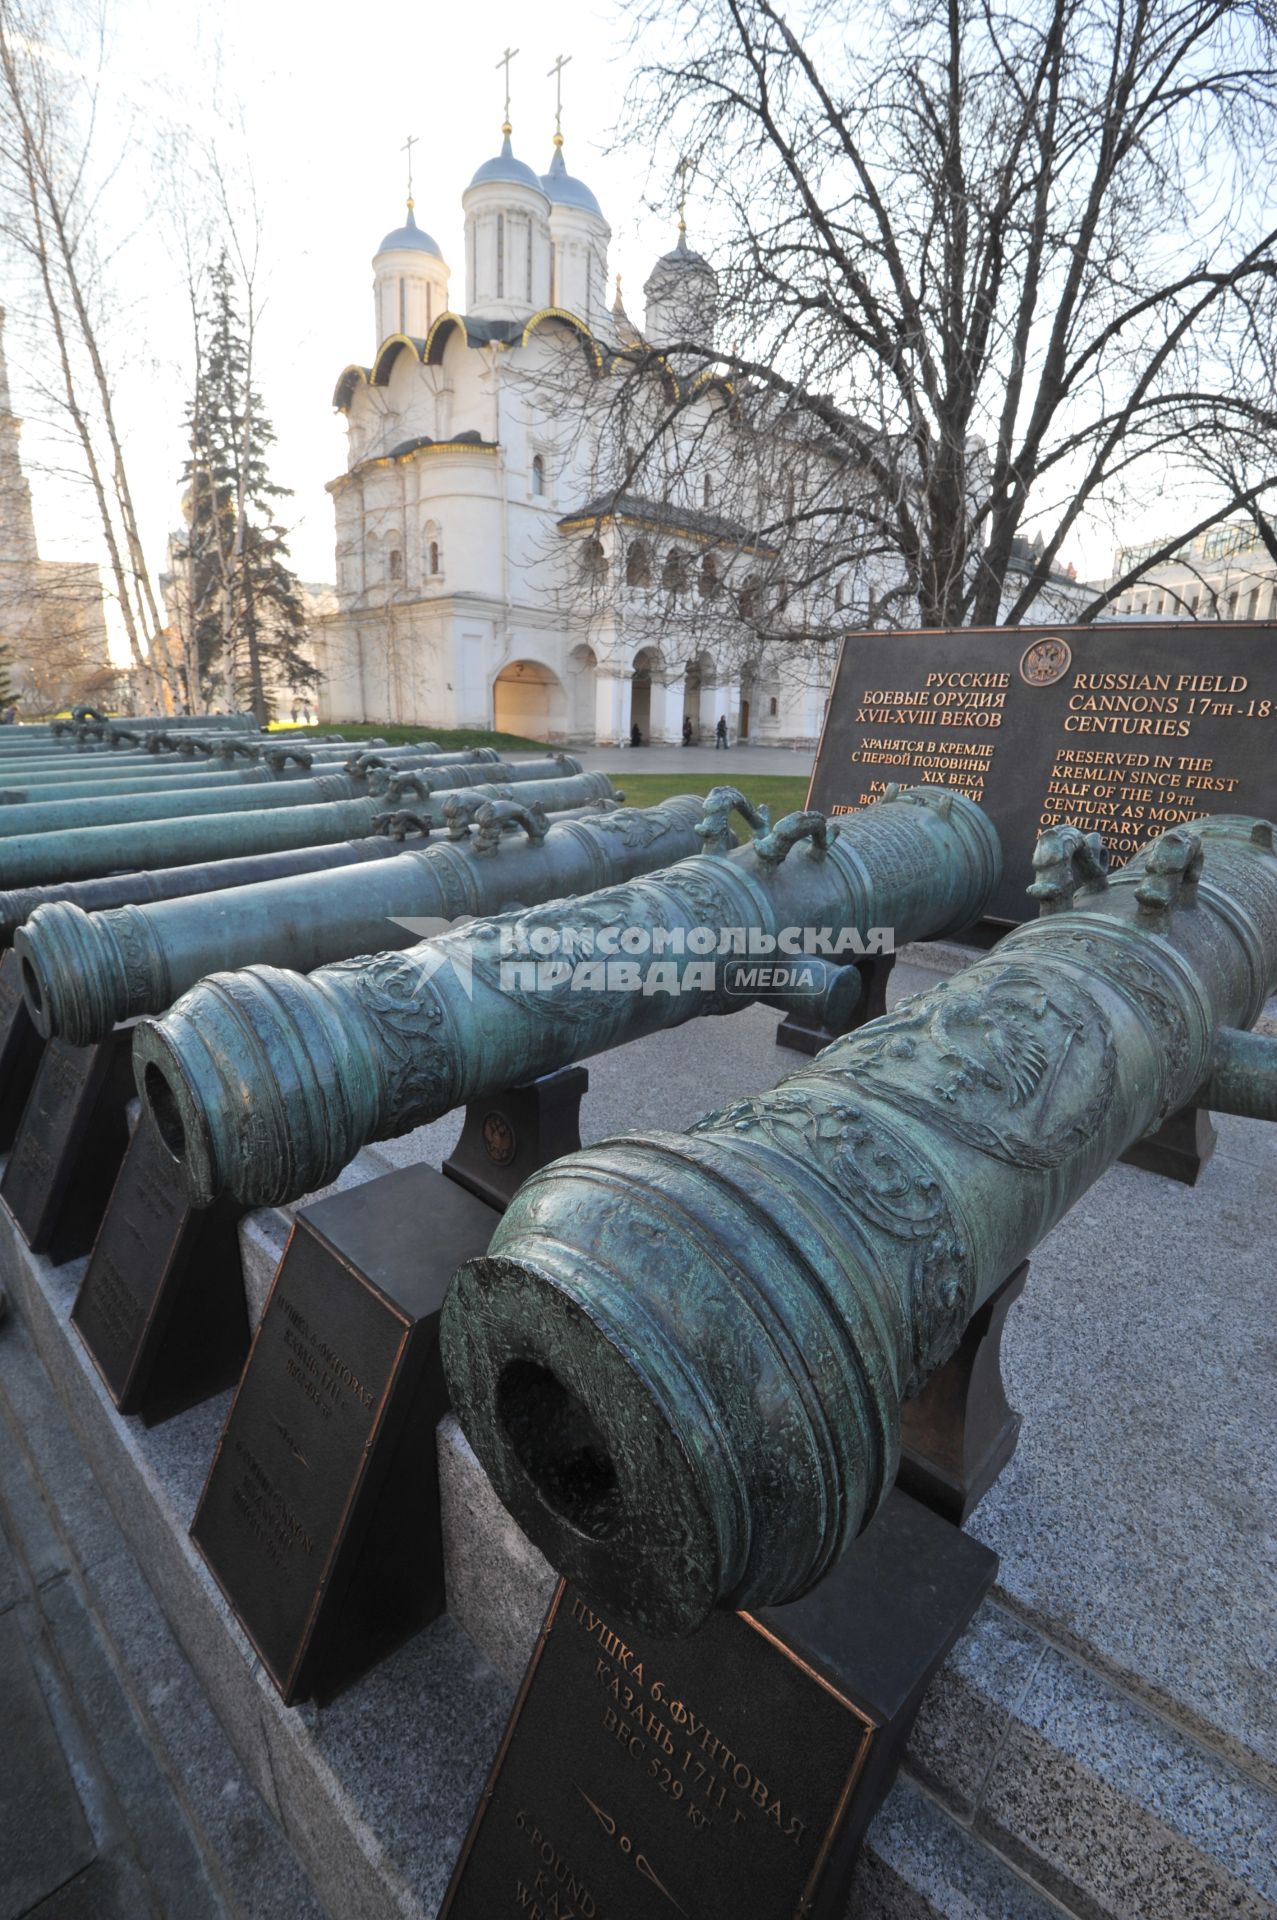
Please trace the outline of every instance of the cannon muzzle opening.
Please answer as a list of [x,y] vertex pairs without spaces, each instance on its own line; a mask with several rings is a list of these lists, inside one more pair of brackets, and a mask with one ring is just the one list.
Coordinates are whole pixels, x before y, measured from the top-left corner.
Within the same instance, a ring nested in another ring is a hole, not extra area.
[[186,1131],[182,1118],[180,1105],[168,1081],[157,1065],[153,1062],[146,1067],[144,1077],[144,1098],[152,1122],[164,1147],[175,1160],[182,1161],[186,1153]]
[[579,1532],[604,1541],[618,1530],[619,1514],[617,1469],[607,1442],[587,1409],[550,1369],[532,1360],[515,1360],[502,1371],[497,1388],[497,1415],[524,1472],[545,1501]]
[[[721,1491],[715,1486],[721,1463],[703,1406],[671,1404],[671,1394],[612,1298],[574,1299],[563,1294],[553,1249],[545,1259],[511,1261],[493,1252],[468,1264],[455,1279],[444,1310],[453,1379],[466,1379],[465,1403],[482,1407],[483,1461],[499,1496],[553,1563],[604,1604],[623,1598],[628,1616],[662,1638],[682,1638],[705,1620],[730,1576],[720,1535]],[[499,1339],[472,1337],[491,1309],[501,1323]],[[500,1364],[489,1370],[488,1355],[500,1353]]]

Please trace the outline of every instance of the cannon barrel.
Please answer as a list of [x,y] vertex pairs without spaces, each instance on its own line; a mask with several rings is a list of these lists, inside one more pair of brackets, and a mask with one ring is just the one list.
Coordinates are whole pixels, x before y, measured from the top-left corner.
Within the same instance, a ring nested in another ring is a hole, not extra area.
[[21,723],[0,729],[0,758],[30,747],[60,747],[64,750],[84,737],[84,728],[89,724],[101,735],[122,728],[140,731],[193,728],[256,733],[259,729],[252,715],[224,716],[150,716],[131,721],[114,721],[89,709],[82,709],[84,717],[44,723]]
[[[324,967],[306,979],[267,966],[211,976],[179,1000],[162,1020],[140,1022],[134,1044],[139,1089],[177,1163],[191,1201],[206,1205],[227,1187],[246,1205],[278,1203],[327,1184],[367,1141],[396,1136],[484,1092],[495,1091],[700,1014],[732,1012],[767,990],[742,979],[737,961],[706,957],[808,928],[827,933],[890,927],[904,940],[957,929],[978,918],[1000,873],[1000,851],[989,820],[972,802],[941,791],[882,801],[829,832],[823,814],[793,815],[773,830],[732,789],[716,789],[699,832],[707,845],[726,848],[728,806],[738,800],[758,827],[754,842],[731,853],[709,853],[635,881],[450,932],[408,950]],[[812,962],[812,1009],[840,1019],[850,1012],[861,985],[855,968]],[[565,929],[576,952],[613,956],[613,960],[564,958]]]
[[0,950],[11,947],[17,930],[41,907],[56,901],[69,900],[87,913],[128,905],[209,893],[291,875],[395,857],[404,849],[392,840],[374,834],[352,840],[284,848],[277,851],[226,858],[215,858],[191,864],[111,873],[103,877],[19,888],[0,894]]
[[143,766],[120,768],[113,762],[104,763],[101,775],[55,778],[45,775],[26,777],[0,775],[0,804],[28,805],[81,800],[111,800],[121,795],[152,794],[196,789],[202,792],[275,780],[294,782],[307,776],[306,767],[273,768],[260,765],[228,767],[216,762],[176,769],[170,763],[149,758]]
[[[305,780],[309,774],[370,774],[381,760],[375,751],[351,757],[348,741],[321,752],[311,747],[283,747],[252,741],[243,753],[213,755],[205,760],[173,760],[148,753],[115,756],[92,766],[62,764],[0,778],[0,798],[15,801],[77,801],[105,793],[176,793],[184,787],[206,788],[250,784],[254,780]],[[431,770],[453,766],[489,766],[498,758],[483,747],[474,747],[465,753],[433,753],[414,762]]]
[[38,1031],[83,1046],[102,1039],[115,1023],[139,1014],[159,1013],[209,972],[261,962],[305,973],[351,955],[407,947],[421,941],[424,919],[447,921],[493,913],[516,901],[527,905],[659,867],[697,852],[702,800],[680,796],[644,813],[612,812],[568,820],[510,802],[503,803],[516,818],[508,832],[498,803],[486,802],[449,838],[401,852],[372,869],[351,866],[148,905],[132,905],[90,914],[69,903],[45,905],[16,933],[15,944],[27,1003]]
[[[1077,830],[1057,831],[1033,889],[1045,912],[955,978],[835,1043],[772,1091],[741,1101],[681,1134],[639,1133],[568,1156],[528,1180],[499,1224],[487,1255],[459,1270],[443,1309],[442,1350],[458,1418],[505,1504],[555,1565],[621,1618],[674,1638],[695,1629],[714,1607],[759,1607],[797,1598],[816,1584],[891,1489],[899,1454],[901,1406],[955,1350],[973,1313],[1120,1153],[1193,1098],[1229,1029],[1251,1025],[1277,981],[1277,862],[1269,823],[1218,818],[1166,833],[1109,882]],[[1085,888],[1069,906],[1073,867],[1085,869]]]
[[[436,765],[498,764],[503,756],[494,748],[474,748],[463,750],[445,751],[428,742],[397,746],[367,742],[349,749],[348,770],[364,770],[373,765],[391,767],[428,761]],[[575,762],[573,770],[579,770],[579,762]]]
[[77,799],[27,802],[4,820],[0,833],[0,861],[4,839],[115,824],[324,803],[359,798],[387,783],[392,795],[400,786],[427,799],[433,791],[500,781],[504,784],[549,779],[580,771],[579,761],[566,764],[561,756],[507,764],[455,765],[433,771],[429,768],[365,779],[338,770],[287,782],[261,775],[246,784],[212,785],[213,775],[193,771],[187,783],[158,792],[151,789]]
[[0,834],[0,863],[4,862],[9,844],[20,838],[67,833],[80,828],[100,828],[161,820],[183,820],[203,814],[218,814],[342,801],[365,795],[368,787],[341,772],[295,781],[281,782],[259,775],[248,783],[209,785],[209,773],[192,770],[185,782],[175,788],[127,792],[67,800],[29,800],[4,818]]
[[10,778],[16,781],[35,777],[69,779],[117,777],[123,768],[155,765],[156,755],[144,749],[113,752],[77,745],[36,753],[0,757],[0,778]]
[[[376,830],[361,838],[174,866],[116,872],[103,877],[22,888],[0,893],[0,952],[12,945],[16,931],[42,906],[68,900],[86,913],[249,886],[265,881],[394,858],[404,851],[404,832],[392,837]],[[617,806],[617,800],[596,797],[576,809],[546,809],[553,823],[577,813],[590,814]],[[408,825],[408,838],[423,845],[433,826],[427,820],[424,832]],[[477,803],[474,793],[465,794],[466,804]]]
[[308,745],[295,747],[261,739],[241,740],[229,735],[236,749],[195,760],[161,756],[151,751],[122,752],[92,760],[63,758],[51,766],[43,763],[33,769],[0,767],[0,786],[27,788],[29,800],[86,797],[113,790],[160,790],[200,784],[220,777],[227,784],[231,775],[242,784],[282,773],[302,778],[312,766],[318,771],[341,771],[352,750],[346,742],[320,754]]
[[[362,798],[198,814],[0,838],[0,888],[8,889],[98,877],[130,868],[159,867],[336,842],[367,834],[388,806],[384,795],[368,794]],[[595,773],[537,782],[527,788],[547,811],[614,796],[607,776]],[[415,817],[441,827],[452,790],[446,789],[414,804]],[[501,782],[469,790],[488,799],[505,798],[518,789]]]

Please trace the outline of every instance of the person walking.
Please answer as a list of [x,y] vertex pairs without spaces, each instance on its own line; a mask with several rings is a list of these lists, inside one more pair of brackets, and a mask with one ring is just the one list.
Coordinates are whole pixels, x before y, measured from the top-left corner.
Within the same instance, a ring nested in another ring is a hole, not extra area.
[[716,728],[716,750],[728,750],[729,744],[727,723],[725,715],[720,715]]

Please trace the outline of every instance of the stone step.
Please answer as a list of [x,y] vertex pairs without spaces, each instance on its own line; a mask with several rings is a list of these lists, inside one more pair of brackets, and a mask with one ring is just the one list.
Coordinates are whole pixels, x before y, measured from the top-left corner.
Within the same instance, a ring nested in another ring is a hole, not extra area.
[[1272,1920],[1277,1914],[1277,1796],[1246,1772],[1024,1622],[995,1599],[986,1603],[925,1698],[906,1757],[909,1774],[977,1841],[1014,1866],[1032,1885],[1084,1920],[1162,1920],[1168,1915]]
[[[995,1600],[986,1603],[929,1690],[910,1741],[905,1768],[918,1792],[892,1797],[869,1832],[868,1848],[899,1872],[915,1835],[920,1864],[940,1851],[943,1832],[956,1828],[951,1865],[922,1872],[935,1913],[1064,1911],[1086,1920],[1211,1920],[1224,1914],[1277,1920],[1277,1795],[1066,1652]],[[449,1609],[512,1684],[522,1672],[555,1582],[553,1572],[499,1503],[454,1419],[439,1429]],[[999,1906],[962,1905],[968,1879],[1002,1902]],[[950,1818],[941,1830],[921,1807],[924,1798]]]
[[5,1737],[0,1774],[9,1773],[13,1792],[0,1792],[0,1915],[123,1920],[181,1915],[183,1920],[266,1920],[286,1911],[302,1920],[320,1920],[323,1911],[276,1822],[256,1795],[177,1645],[91,1471],[23,1323],[14,1316],[0,1326],[0,1695],[5,1701]]

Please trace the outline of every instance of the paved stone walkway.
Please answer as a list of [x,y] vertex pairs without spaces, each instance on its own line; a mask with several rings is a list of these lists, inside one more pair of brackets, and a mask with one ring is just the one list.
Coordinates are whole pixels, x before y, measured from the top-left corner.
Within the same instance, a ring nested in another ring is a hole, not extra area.
[[181,1655],[77,1443],[24,1327],[11,1314],[0,1322],[0,1920],[207,1920],[287,1914],[290,1920],[320,1920],[323,1911],[289,1847],[256,1795]]

